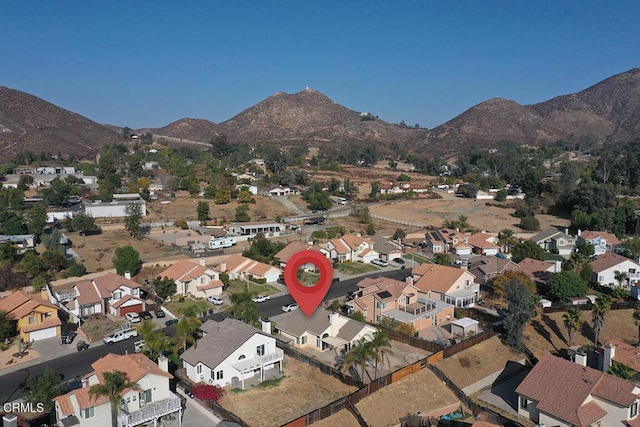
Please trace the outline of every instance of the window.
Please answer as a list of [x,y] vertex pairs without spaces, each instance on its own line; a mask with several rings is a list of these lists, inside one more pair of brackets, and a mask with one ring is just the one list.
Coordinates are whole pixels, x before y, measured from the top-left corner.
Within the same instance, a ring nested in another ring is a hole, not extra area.
[[265,345],[263,344],[256,347],[256,352],[258,356],[264,356],[265,354]]
[[144,393],[139,393],[139,397],[140,403],[141,406],[145,404],[150,403],[152,400],[152,391],[153,390],[149,389],[142,392]]
[[139,295],[139,289],[135,288],[136,289],[132,289],[131,294],[134,295]]
[[223,379],[223,370],[220,370],[216,372],[216,380],[220,380]]
[[376,300],[376,307],[377,309],[381,309],[382,307],[382,306],[381,302]]
[[381,315],[377,314],[379,315],[376,315],[376,322],[380,322],[381,320]]
[[53,313],[51,312],[46,312],[45,314],[45,318],[49,318],[52,317]]
[[303,345],[307,343],[307,336],[305,335],[306,336],[302,336],[301,339],[301,344]]
[[638,403],[637,401],[633,403],[630,409],[630,418],[633,418],[637,416],[638,412]]
[[85,419],[94,417],[95,415],[95,407],[91,407],[86,409],[85,408],[83,416]]
[[320,348],[322,347],[322,343],[320,338],[317,338],[316,341],[316,347]]
[[111,298],[116,299],[120,299],[122,297],[122,293],[119,291],[113,293],[113,297]]
[[627,271],[631,274],[635,274],[636,273],[636,269],[635,268],[631,268]]
[[521,396],[520,397],[520,407],[523,409],[527,409],[528,401],[525,397]]
[[198,364],[196,367],[196,372],[197,374],[201,374],[202,372],[202,365]]
[[35,315],[33,316],[29,316],[28,320],[29,324],[34,324],[36,323],[36,319]]
[[240,355],[238,358],[238,360],[242,360],[246,358],[246,356],[244,355]]

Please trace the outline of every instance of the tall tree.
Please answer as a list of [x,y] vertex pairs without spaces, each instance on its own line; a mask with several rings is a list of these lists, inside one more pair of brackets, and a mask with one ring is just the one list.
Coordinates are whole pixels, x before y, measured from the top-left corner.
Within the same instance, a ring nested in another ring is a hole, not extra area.
[[61,379],[53,369],[47,368],[42,376],[38,377],[31,377],[27,380],[27,384],[29,391],[25,399],[26,402],[34,405],[43,404],[45,412],[51,411],[54,407],[53,398],[63,393],[63,384]]
[[125,390],[131,388],[136,388],[140,387],[137,383],[129,381],[126,373],[119,371],[115,371],[111,372],[104,372],[103,377],[103,382],[98,384],[92,385],[89,390],[89,396],[104,396],[108,398],[111,404],[112,426],[118,426],[118,419],[121,403],[121,393]]
[[608,297],[601,295],[596,298],[596,300],[592,313],[592,317],[594,336],[594,345],[598,347],[599,336],[604,326],[604,323],[606,316],[610,309],[610,301]]
[[378,376],[378,362],[384,364],[385,360],[390,368],[390,361],[388,356],[393,354],[393,351],[391,349],[391,342],[389,338],[385,333],[380,331],[376,331],[373,336],[373,339],[369,342],[375,363],[375,367],[376,377]]
[[519,243],[515,243],[512,247],[512,261],[518,263],[526,258],[530,258],[540,260],[544,260],[545,254],[545,250],[531,240],[526,240]]
[[130,235],[134,237],[138,237],[141,233],[141,222],[143,215],[141,205],[138,203],[131,203],[126,206],[124,211],[125,215],[124,222],[126,231],[129,231]]
[[493,286],[495,294],[504,298],[507,294],[507,285],[512,282],[516,282],[528,288],[532,293],[536,293],[536,285],[530,277],[521,271],[505,270],[497,276],[491,282]]
[[253,303],[251,294],[247,292],[241,292],[237,293],[230,294],[230,305],[225,308],[225,313],[235,318],[241,319],[246,323],[256,326],[259,318],[259,313],[257,309],[257,305],[254,301]]
[[[361,372],[360,376],[363,384],[365,381],[364,375],[368,373],[366,369],[368,363],[375,359],[375,355],[369,341],[368,341],[366,337],[362,337],[356,344],[352,346],[345,359],[345,363],[344,370],[347,371],[352,367],[359,365]],[[369,378],[371,380],[370,375]]]
[[586,284],[579,274],[574,271],[567,270],[556,273],[552,273],[548,282],[550,296],[556,300],[563,301],[573,297],[582,297],[587,294],[588,288]]
[[3,342],[10,337],[16,333],[16,328],[15,323],[6,311],[0,311],[0,341]]
[[521,351],[524,346],[523,334],[525,326],[531,319],[533,315],[534,305],[533,295],[529,288],[515,281],[511,281],[506,286],[508,306],[504,318],[504,325],[505,335],[504,340],[506,344]]
[[208,203],[203,201],[199,201],[197,207],[197,216],[199,221],[206,221],[210,219],[210,208]]
[[183,313],[183,317],[179,321],[176,328],[176,344],[174,348],[174,353],[177,357],[181,348],[182,352],[186,351],[188,345],[196,346],[197,344],[196,335],[202,323],[193,313]]
[[634,322],[635,325],[638,329],[638,338],[637,343],[640,344],[640,302],[636,304],[632,315]]
[[163,332],[156,328],[156,324],[148,318],[141,323],[136,328],[142,340],[144,340],[145,346],[145,352],[152,360],[157,361],[159,355],[161,355],[164,351],[168,350],[168,343],[166,335]]
[[122,275],[127,271],[134,275],[139,271],[140,267],[140,257],[138,252],[132,246],[128,245],[127,246],[119,247],[115,249],[115,256],[113,260],[114,265],[118,274]]
[[570,307],[567,312],[563,315],[564,325],[567,329],[568,334],[569,338],[568,345],[571,348],[575,332],[575,331],[579,329],[583,322],[582,317],[582,311],[574,307]]
[[509,228],[507,228],[500,231],[498,235],[498,244],[505,248],[505,253],[509,253],[512,245],[516,242],[514,235],[514,231]]

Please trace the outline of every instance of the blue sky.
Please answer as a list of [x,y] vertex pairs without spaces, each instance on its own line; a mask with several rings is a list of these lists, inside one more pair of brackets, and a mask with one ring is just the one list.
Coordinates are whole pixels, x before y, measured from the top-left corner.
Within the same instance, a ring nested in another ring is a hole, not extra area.
[[310,1],[22,1],[0,0],[0,40],[4,40],[0,65],[0,85],[21,90],[100,122],[135,128],[163,126],[183,117],[201,118],[221,122],[277,92],[296,93],[309,85],[350,109],[372,112],[388,122],[435,127],[488,98],[504,97],[525,105],[582,90],[612,75],[640,66],[640,2],[636,1]]

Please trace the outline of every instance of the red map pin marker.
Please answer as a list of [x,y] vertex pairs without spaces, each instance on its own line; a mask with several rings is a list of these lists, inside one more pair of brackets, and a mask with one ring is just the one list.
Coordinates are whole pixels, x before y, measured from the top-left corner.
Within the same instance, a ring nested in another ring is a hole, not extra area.
[[[290,259],[286,266],[284,274],[285,281],[290,293],[294,299],[299,305],[307,316],[310,317],[322,301],[326,295],[331,286],[333,275],[333,270],[331,262],[321,253],[313,250],[304,250],[293,255]],[[298,281],[297,274],[299,268],[308,263],[313,263],[320,271],[320,277],[317,283],[313,286],[305,286]]]

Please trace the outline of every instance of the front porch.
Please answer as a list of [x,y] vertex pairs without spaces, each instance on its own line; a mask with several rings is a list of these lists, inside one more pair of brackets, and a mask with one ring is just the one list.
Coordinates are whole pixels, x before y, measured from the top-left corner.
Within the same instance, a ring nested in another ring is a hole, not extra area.
[[126,405],[121,409],[120,420],[122,427],[131,427],[146,423],[153,423],[154,427],[158,425],[158,422],[161,417],[165,417],[167,421],[175,417],[178,421],[178,425],[181,425],[182,413],[182,403],[180,398],[170,391],[171,397],[161,401],[147,404],[138,411],[130,412],[127,411]]

